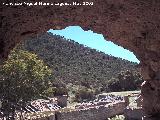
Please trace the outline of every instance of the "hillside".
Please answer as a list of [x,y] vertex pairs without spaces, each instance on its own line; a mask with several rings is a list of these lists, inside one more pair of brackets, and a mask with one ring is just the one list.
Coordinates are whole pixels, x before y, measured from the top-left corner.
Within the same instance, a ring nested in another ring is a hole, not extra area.
[[39,55],[41,59],[42,59],[53,69],[55,78],[58,80],[62,80],[65,84],[70,83],[78,85],[81,84],[86,83],[92,86],[92,87],[103,86],[106,82],[112,78],[117,78],[117,74],[123,71],[129,70],[133,71],[137,71],[136,67],[137,63],[130,62],[122,59],[107,55],[105,53],[97,51],[88,47],[86,47],[72,40],[65,40],[65,38],[57,35],[53,35],[52,33],[46,33],[35,38],[31,38],[22,43],[22,48],[31,52],[33,52]]

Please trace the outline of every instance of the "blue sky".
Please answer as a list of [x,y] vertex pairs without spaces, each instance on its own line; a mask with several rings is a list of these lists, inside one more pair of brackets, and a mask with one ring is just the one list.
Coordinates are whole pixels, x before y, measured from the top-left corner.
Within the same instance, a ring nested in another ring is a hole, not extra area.
[[88,30],[90,31],[85,31],[79,26],[69,26],[64,29],[60,30],[52,30],[52,29],[48,31],[54,34],[63,36],[68,39],[71,39],[79,43],[89,47],[92,48],[96,49],[105,53],[113,56],[122,58],[130,61],[139,63],[139,61],[133,53],[128,50],[123,48],[123,47],[117,45],[112,42],[108,41],[105,40],[102,34],[98,34],[93,32],[94,31]]

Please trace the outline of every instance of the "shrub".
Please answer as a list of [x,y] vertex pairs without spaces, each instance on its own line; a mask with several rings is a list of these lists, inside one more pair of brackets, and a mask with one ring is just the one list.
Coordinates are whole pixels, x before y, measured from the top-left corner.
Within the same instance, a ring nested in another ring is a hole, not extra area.
[[115,92],[123,90],[122,89],[120,85],[120,83],[119,79],[113,78],[112,79],[108,81],[108,88],[106,88],[110,91]]
[[55,87],[53,91],[55,92],[53,93],[55,97],[56,96],[68,95],[68,91],[67,88],[61,87]]
[[85,101],[83,100],[88,100],[86,101],[91,100],[94,98],[94,92],[90,89],[85,88],[87,87],[83,87],[77,90],[79,91],[76,91],[75,96],[75,101],[80,102]]

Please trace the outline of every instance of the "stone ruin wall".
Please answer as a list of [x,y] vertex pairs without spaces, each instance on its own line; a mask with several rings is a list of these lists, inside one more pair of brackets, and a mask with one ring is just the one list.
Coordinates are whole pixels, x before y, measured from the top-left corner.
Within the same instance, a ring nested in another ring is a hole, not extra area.
[[[33,120],[56,120],[55,117],[55,115],[52,115],[52,116],[40,118],[34,119]],[[32,120],[32,118],[30,119],[31,120]]]
[[107,106],[109,107],[103,106],[99,106],[99,108],[91,108],[87,110],[83,110],[68,112],[64,113],[66,112],[58,112],[56,113],[57,119],[58,120],[107,120],[105,119],[113,116],[114,116],[118,114],[123,114],[123,111],[125,107],[126,107],[124,102],[119,102],[121,103],[117,103],[112,106]]
[[107,106],[98,106],[96,109],[96,107],[88,109],[75,110],[69,111],[63,112],[65,111],[60,112],[60,111],[55,112],[55,115],[53,115],[49,117],[36,119],[37,120],[107,120],[105,119],[119,114],[123,114],[123,112],[126,107],[126,103],[124,102],[120,102],[118,103],[114,103],[113,105]]

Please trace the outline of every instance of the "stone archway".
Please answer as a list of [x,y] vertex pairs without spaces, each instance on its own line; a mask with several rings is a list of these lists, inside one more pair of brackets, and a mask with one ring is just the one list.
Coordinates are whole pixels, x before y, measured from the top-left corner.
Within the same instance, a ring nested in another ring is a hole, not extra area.
[[[28,6],[23,4],[22,6],[6,6],[7,0],[2,0],[0,7],[0,47],[0,60],[2,61],[6,59],[11,49],[21,40],[25,39],[25,37],[32,36],[36,35],[36,34],[45,32],[51,28],[54,29],[61,29],[67,26],[75,25],[79,25],[85,30],[90,29],[95,32],[103,34],[105,38],[109,39],[117,44],[122,46],[134,52],[137,56],[141,63],[142,74],[145,80],[146,80],[142,87],[143,102],[143,106],[145,113],[149,116],[146,120],[153,119],[151,120],[160,118],[158,115],[160,111],[160,52],[160,1],[158,0],[87,0],[95,4],[92,6],[83,5],[81,6],[54,6]],[[58,2],[67,2],[73,4],[73,0],[58,0]],[[20,2],[36,3],[31,0],[21,0]],[[41,0],[44,4],[46,1],[51,3],[53,0]]]

